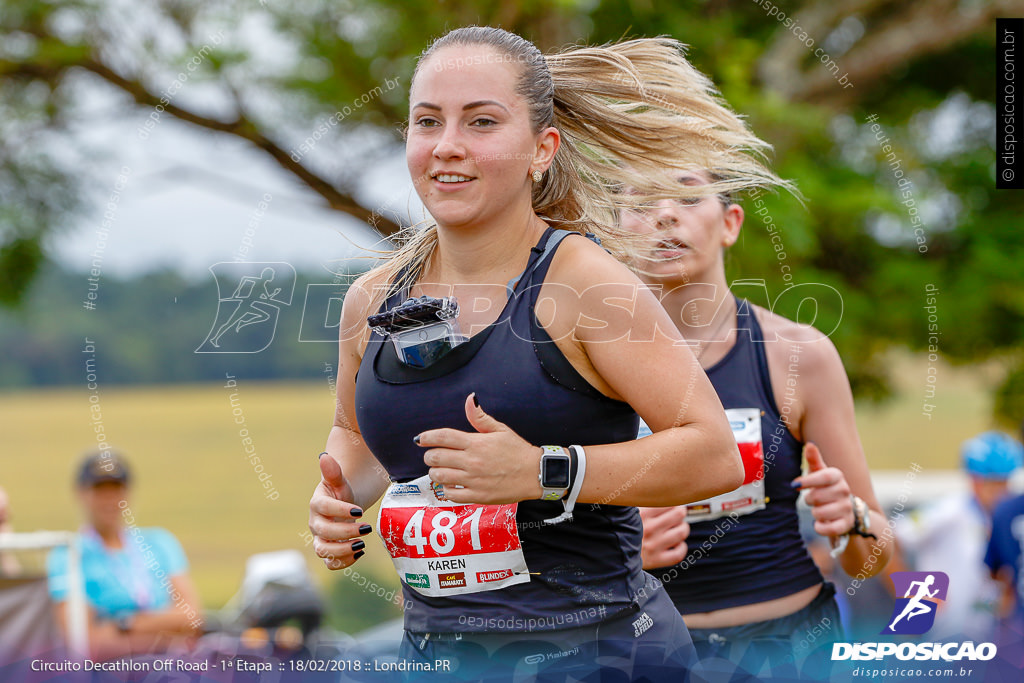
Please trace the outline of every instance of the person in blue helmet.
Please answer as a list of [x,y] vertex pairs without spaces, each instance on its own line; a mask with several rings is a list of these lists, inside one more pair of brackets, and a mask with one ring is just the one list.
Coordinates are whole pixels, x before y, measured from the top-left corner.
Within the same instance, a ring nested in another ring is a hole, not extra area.
[[960,449],[962,469],[969,479],[968,491],[931,502],[898,522],[895,529],[899,545],[910,568],[917,571],[943,571],[949,576],[951,589],[930,633],[937,638],[969,637],[978,639],[990,636],[995,621],[1001,586],[990,578],[984,562],[994,507],[1007,495],[1009,478],[1022,464],[1022,447],[1015,439],[1001,432],[989,431],[964,441]]
[[[1006,600],[999,616],[1005,620],[1008,628],[1018,634],[1024,632],[1024,572],[1021,567],[1024,556],[1024,494],[1007,497],[997,504],[992,514],[992,528],[984,560],[993,577],[1003,585]],[[1024,455],[1024,447],[1006,434],[990,433],[991,448],[1000,452],[1003,460],[1015,460],[1019,465]]]

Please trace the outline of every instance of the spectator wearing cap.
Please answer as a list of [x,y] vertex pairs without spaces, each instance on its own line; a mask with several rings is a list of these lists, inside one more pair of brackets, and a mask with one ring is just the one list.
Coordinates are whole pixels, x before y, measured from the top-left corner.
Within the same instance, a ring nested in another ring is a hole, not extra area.
[[961,444],[961,466],[969,480],[969,490],[965,493],[943,498],[924,506],[897,524],[895,529],[899,545],[915,571],[942,571],[948,575],[950,588],[943,608],[938,611],[930,637],[947,638],[964,636],[977,639],[988,637],[994,628],[1002,589],[985,567],[985,554],[992,525],[993,511],[999,501],[1007,496],[1009,478],[1022,464],[1024,449],[1011,436],[991,430],[967,440]]
[[[1024,632],[1024,572],[1021,565],[1024,560],[1024,495],[1014,495],[1003,500],[994,508],[991,533],[984,560],[993,577],[1002,584],[1006,598],[1000,615],[1008,622],[1009,630],[1018,634]],[[1024,450],[1019,443],[1013,442],[1019,458]],[[1022,425],[1022,436],[1024,436],[1024,425]]]
[[[93,660],[108,660],[133,654],[161,652],[197,633],[201,625],[197,593],[188,575],[187,560],[177,539],[164,528],[138,528],[128,502],[131,479],[129,468],[121,455],[112,451],[99,451],[86,456],[78,470],[75,482],[76,494],[85,519],[78,535],[89,615],[89,652]],[[66,627],[66,600],[68,589],[67,548],[57,548],[48,557],[49,588],[61,625]]]

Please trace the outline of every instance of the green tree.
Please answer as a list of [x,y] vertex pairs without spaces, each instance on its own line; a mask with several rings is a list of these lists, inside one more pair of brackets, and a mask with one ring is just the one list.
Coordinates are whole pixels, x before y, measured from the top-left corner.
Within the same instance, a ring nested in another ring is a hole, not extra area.
[[[406,91],[416,55],[432,38],[455,26],[476,23],[498,25],[519,32],[549,51],[575,42],[599,43],[629,36],[668,34],[691,45],[690,58],[719,84],[724,95],[775,148],[775,167],[797,182],[806,199],[805,206],[790,197],[768,198],[760,217],[751,210],[742,244],[732,250],[730,267],[737,278],[764,277],[769,297],[785,314],[794,315],[800,298],[785,294],[788,284],[813,283],[833,287],[841,297],[820,299],[817,324],[826,327],[841,320],[833,335],[860,395],[883,396],[889,390],[882,352],[896,345],[928,350],[925,285],[937,286],[942,354],[958,363],[1005,357],[1013,375],[1024,371],[1024,283],[1018,267],[1024,239],[1014,225],[1024,206],[1020,193],[994,190],[994,18],[1024,12],[1022,0],[904,2],[900,0],[810,0],[803,2],[724,0],[684,3],[650,0],[473,1],[311,0],[290,3],[180,0],[133,4],[94,0],[47,2],[1,0],[0,13],[0,301],[18,302],[44,258],[46,241],[81,208],[76,190],[89,181],[88,152],[73,132],[87,122],[75,96],[83,87],[102,87],[143,116],[174,117],[200,129],[245,141],[265,154],[326,206],[371,223],[385,236],[400,227],[401,216],[359,203],[343,160],[388,154],[400,143]],[[333,115],[357,100],[362,103],[325,132],[309,155],[293,153]],[[225,103],[215,113],[194,104],[187,91],[202,85]],[[780,260],[763,216],[779,228],[786,258]],[[1017,405],[1015,382],[1003,386],[1001,406]],[[179,73],[190,74],[173,98],[163,95]]]

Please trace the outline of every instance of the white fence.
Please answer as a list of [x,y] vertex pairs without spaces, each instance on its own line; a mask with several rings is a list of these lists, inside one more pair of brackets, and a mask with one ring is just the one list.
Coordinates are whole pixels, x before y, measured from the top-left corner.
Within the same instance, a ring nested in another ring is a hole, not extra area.
[[77,533],[64,531],[40,531],[24,533],[0,533],[0,551],[23,550],[42,550],[64,546],[68,548],[68,574],[67,627],[68,647],[72,656],[77,659],[85,659],[88,655],[87,617],[79,542]]

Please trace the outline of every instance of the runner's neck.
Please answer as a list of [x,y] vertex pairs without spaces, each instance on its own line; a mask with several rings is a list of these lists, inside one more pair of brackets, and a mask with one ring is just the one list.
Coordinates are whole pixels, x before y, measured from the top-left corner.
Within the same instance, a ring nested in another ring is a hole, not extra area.
[[663,288],[661,302],[681,334],[689,341],[703,343],[721,341],[726,338],[725,332],[729,331],[726,318],[735,317],[735,308],[731,300],[733,297],[723,275],[705,283],[694,282],[684,285],[665,284]]

